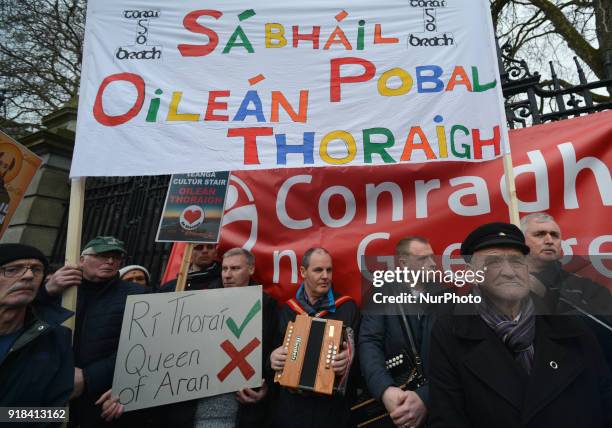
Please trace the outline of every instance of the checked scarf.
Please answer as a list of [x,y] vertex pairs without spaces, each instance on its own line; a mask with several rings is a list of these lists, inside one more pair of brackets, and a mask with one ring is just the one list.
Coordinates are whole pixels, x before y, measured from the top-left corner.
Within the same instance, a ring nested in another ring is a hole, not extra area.
[[498,311],[496,307],[485,299],[478,306],[479,315],[485,322],[495,333],[512,353],[515,359],[528,374],[530,374],[533,366],[534,351],[535,325],[534,306],[530,298],[528,298],[523,302],[520,315],[518,320],[512,320],[507,316]]

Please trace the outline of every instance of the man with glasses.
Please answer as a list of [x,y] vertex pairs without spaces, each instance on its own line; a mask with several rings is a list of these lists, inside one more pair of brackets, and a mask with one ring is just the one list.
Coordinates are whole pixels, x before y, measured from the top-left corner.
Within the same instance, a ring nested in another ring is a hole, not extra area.
[[508,223],[490,223],[473,230],[462,243],[461,252],[468,265],[483,280],[472,288],[472,293],[481,298],[481,304],[457,304],[453,314],[440,316],[433,328],[431,343],[430,395],[433,405],[430,409],[429,426],[434,427],[596,427],[612,426],[612,381],[601,351],[591,332],[576,317],[540,315],[530,293],[528,264],[525,257],[530,251],[519,228]]
[[66,406],[73,388],[74,370],[72,355],[70,351],[71,341],[69,329],[60,325],[73,314],[60,307],[50,307],[39,304],[35,299],[39,288],[43,281],[48,264],[46,257],[36,248],[20,244],[0,244],[0,407],[56,406],[61,407]]
[[[186,281],[185,291],[222,288],[223,286],[221,279],[221,264],[216,260],[217,256],[217,244],[196,244],[193,248],[190,266]],[[174,292],[176,287],[176,279],[163,284],[160,288],[161,292]]]
[[119,280],[118,272],[126,252],[123,242],[111,236],[98,236],[86,244],[81,254],[79,266],[67,264],[56,272],[45,285],[43,299],[59,299],[62,293],[70,287],[78,286],[78,293],[73,348],[75,363],[75,387],[70,414],[71,423],[83,427],[108,426],[100,417],[100,408],[95,405],[96,400],[111,387],[125,304],[128,295],[145,293],[146,289],[136,284]]

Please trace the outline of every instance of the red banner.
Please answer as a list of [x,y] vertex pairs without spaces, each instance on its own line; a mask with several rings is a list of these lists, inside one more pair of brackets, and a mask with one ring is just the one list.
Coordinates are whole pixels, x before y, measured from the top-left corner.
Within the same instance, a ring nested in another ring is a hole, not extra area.
[[[256,278],[270,294],[282,301],[291,296],[300,284],[299,260],[307,248],[320,245],[331,252],[334,262],[334,286],[340,293],[352,295],[359,300],[360,284],[359,261],[362,255],[392,255],[396,242],[405,236],[420,235],[429,239],[436,254],[457,254],[460,243],[469,231],[481,224],[493,221],[508,221],[507,193],[502,160],[480,163],[447,162],[369,167],[298,169],[238,172],[233,175],[228,193],[219,254],[232,247],[241,246],[251,250],[256,256]],[[583,254],[612,253],[612,181],[610,173],[612,162],[612,112],[603,112],[579,118],[512,131],[510,137],[520,214],[544,211],[553,215],[562,227],[564,254]],[[182,252],[176,247],[165,278],[175,277]],[[612,277],[612,264],[599,263],[596,267],[601,274]]]

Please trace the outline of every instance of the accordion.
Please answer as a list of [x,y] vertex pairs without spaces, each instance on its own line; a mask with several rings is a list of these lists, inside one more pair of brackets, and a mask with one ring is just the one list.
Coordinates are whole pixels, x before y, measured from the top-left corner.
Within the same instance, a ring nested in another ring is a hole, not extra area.
[[[383,404],[374,398],[365,389],[358,396],[356,401],[351,408],[351,419],[352,425],[359,428],[366,427],[370,428],[387,427],[393,424]],[[427,383],[426,379],[420,374],[407,350],[403,350],[402,352],[390,358],[385,361],[385,368],[394,380],[395,385],[404,390],[414,390]]]
[[340,352],[341,345],[343,338],[343,322],[338,320],[312,318],[307,315],[298,315],[294,322],[289,322],[285,334],[283,345],[288,354],[283,371],[276,371],[275,382],[283,386],[294,389],[310,391],[321,394],[332,395],[336,378],[331,366],[333,357]]

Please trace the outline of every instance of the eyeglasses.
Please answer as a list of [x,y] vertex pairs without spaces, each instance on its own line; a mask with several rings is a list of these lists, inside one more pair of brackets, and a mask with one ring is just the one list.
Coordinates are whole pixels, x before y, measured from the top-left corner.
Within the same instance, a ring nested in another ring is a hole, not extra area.
[[4,267],[0,268],[0,272],[7,278],[21,278],[26,273],[29,268],[35,277],[39,277],[44,275],[44,268],[39,266],[30,266],[28,265],[24,266],[17,265],[13,266]]
[[102,253],[104,254],[85,254],[85,255],[93,257],[98,260],[108,261],[106,260],[108,260],[112,262],[120,262],[124,259],[122,254],[108,254]]

